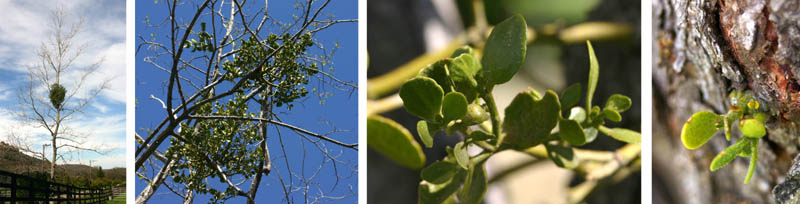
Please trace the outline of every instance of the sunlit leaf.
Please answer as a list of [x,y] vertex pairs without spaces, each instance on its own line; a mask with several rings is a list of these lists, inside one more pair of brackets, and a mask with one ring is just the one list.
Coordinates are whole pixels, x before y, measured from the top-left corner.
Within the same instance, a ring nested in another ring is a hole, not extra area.
[[415,77],[404,83],[400,90],[399,95],[403,100],[405,109],[410,113],[418,117],[428,120],[434,120],[434,116],[439,115],[444,93],[442,89],[433,79],[426,77]]
[[526,45],[527,26],[525,20],[521,15],[517,14],[496,25],[492,31],[486,42],[482,59],[483,74],[488,84],[501,84],[509,81],[522,65],[525,60],[527,46]]
[[406,167],[414,169],[418,169],[424,166],[425,162],[425,157],[419,144],[413,138],[410,132],[401,125],[389,119],[374,115],[367,118],[367,142],[368,146],[377,152],[391,159],[397,163]]
[[720,116],[711,112],[707,111],[702,111],[694,114],[687,120],[683,127],[681,131],[681,139],[685,147],[689,149],[695,149],[701,146],[707,142],[717,131],[717,127],[718,123],[722,122]]

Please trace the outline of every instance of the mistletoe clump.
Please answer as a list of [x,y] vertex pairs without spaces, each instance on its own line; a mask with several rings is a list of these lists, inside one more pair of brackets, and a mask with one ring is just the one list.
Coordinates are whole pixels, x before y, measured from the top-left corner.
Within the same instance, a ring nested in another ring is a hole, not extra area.
[[[248,101],[255,100],[259,105],[291,108],[294,101],[309,94],[304,85],[308,84],[311,77],[320,72],[317,63],[309,62],[307,50],[314,45],[311,33],[307,33],[294,37],[288,34],[281,35],[269,34],[263,41],[254,36],[240,40],[237,52],[222,63],[220,73],[223,80],[236,84],[241,84],[234,93],[233,97],[219,98],[210,103],[198,104],[204,100],[214,98],[213,92],[208,92],[195,102],[197,106],[193,115],[202,116],[228,116],[240,118],[268,117],[264,115],[257,115],[252,111],[248,111]],[[166,155],[179,155],[170,173],[174,182],[183,184],[197,193],[212,195],[211,201],[219,201],[228,199],[238,195],[238,190],[231,185],[223,191],[207,185],[206,179],[219,179],[219,182],[225,182],[234,176],[249,178],[262,172],[262,166],[269,162],[262,145],[266,142],[260,132],[262,123],[250,120],[225,119],[221,118],[196,118],[189,121],[180,123],[178,136],[169,138],[173,144],[168,149]],[[201,22],[201,32],[197,33],[197,39],[187,40],[183,45],[195,52],[216,52],[213,37],[204,31],[206,25]],[[249,92],[260,89],[256,97],[248,96]]]
[[50,87],[49,99],[54,108],[58,110],[61,110],[64,99],[65,98],[66,90],[64,87],[57,83],[53,83]]

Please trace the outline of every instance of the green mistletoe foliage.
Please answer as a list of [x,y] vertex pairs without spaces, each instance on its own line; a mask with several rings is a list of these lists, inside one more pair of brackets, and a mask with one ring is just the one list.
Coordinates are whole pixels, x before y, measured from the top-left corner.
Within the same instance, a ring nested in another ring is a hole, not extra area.
[[[310,32],[295,38],[288,34],[280,35],[270,34],[263,40],[258,40],[254,35],[237,43],[238,51],[235,56],[222,61],[220,74],[223,80],[238,85],[231,96],[219,98],[212,92],[205,93],[195,103],[194,116],[226,116],[242,118],[252,118],[267,117],[256,115],[257,111],[248,111],[248,103],[254,101],[261,106],[279,107],[286,106],[291,110],[295,101],[307,95],[308,91],[305,86],[309,83],[310,78],[319,72],[317,63],[304,60],[308,48],[314,45]],[[223,201],[238,195],[237,190],[231,186],[222,191],[206,185],[206,179],[216,179],[220,182],[226,182],[220,176],[240,176],[246,178],[253,178],[266,162],[264,149],[260,145],[263,140],[259,129],[260,122],[249,120],[231,120],[220,118],[196,118],[180,123],[176,137],[170,137],[171,144],[165,154],[179,156],[169,174],[175,182],[184,184],[196,193],[213,195],[212,202]],[[213,39],[205,30],[205,23],[201,23],[201,31],[196,33],[197,38],[185,41],[184,46],[194,52],[215,52]],[[255,97],[247,95],[255,90],[259,90]],[[209,103],[202,103],[207,100],[213,100]]]
[[51,85],[49,94],[49,98],[51,103],[55,109],[60,110],[61,110],[64,100],[66,92],[66,89],[58,83],[55,83]]
[[[560,94],[551,90],[541,93],[531,89],[520,92],[505,110],[505,117],[501,121],[491,92],[494,86],[509,81],[522,65],[526,54],[526,24],[522,16],[516,15],[495,26],[486,42],[482,59],[478,60],[477,52],[469,47],[460,48],[449,58],[445,58],[422,69],[417,76],[405,82],[400,89],[399,95],[406,111],[422,119],[417,124],[417,132],[425,147],[432,148],[436,132],[443,131],[449,136],[459,132],[466,138],[447,150],[448,156],[423,169],[418,190],[420,203],[439,203],[452,199],[465,203],[480,203],[488,185],[483,163],[495,153],[509,148],[520,152],[539,145],[546,147],[548,157],[558,166],[564,168],[574,168],[579,164],[571,147],[584,145],[593,141],[600,132],[627,143],[639,143],[641,137],[638,132],[621,128],[607,128],[604,120],[621,121],[621,113],[630,108],[631,99],[622,95],[613,95],[606,102],[604,107],[593,105],[591,100],[596,86],[599,69],[591,44],[587,41],[590,63],[590,77],[586,94],[586,108],[578,106],[582,91],[580,84],[571,85]],[[412,168],[423,167],[425,160],[419,161],[421,153],[407,152],[420,146],[412,139],[402,142],[391,139],[376,138],[373,133],[384,133],[383,138],[390,132],[404,132],[406,128],[384,125],[368,126],[369,146],[399,163]],[[467,153],[468,145],[477,145],[485,150],[476,156]],[[409,134],[391,133],[399,135],[395,138],[408,138]],[[368,122],[384,121],[388,119],[372,119]],[[403,154],[394,149],[406,149]],[[397,146],[411,144],[408,148]]]
[[732,105],[727,114],[720,115],[707,111],[698,112],[692,115],[685,123],[681,132],[681,139],[685,147],[689,149],[696,149],[703,145],[720,130],[724,130],[726,138],[730,142],[733,125],[738,121],[738,126],[740,131],[744,137],[741,138],[716,156],[710,164],[710,170],[715,171],[723,167],[732,161],[737,157],[751,157],[748,172],[743,182],[748,184],[755,170],[757,159],[757,148],[760,138],[766,135],[765,122],[769,119],[765,109],[760,109],[760,103],[753,97],[751,92],[734,91],[729,94],[729,99]]

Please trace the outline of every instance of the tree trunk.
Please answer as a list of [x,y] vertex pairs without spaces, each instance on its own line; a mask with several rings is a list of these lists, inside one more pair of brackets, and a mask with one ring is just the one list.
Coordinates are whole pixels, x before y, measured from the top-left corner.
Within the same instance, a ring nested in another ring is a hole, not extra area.
[[[798,154],[800,126],[800,99],[800,26],[797,20],[800,15],[800,3],[794,0],[702,0],[698,1],[658,0],[653,4],[653,105],[653,135],[654,203],[726,203],[744,201],[763,203],[783,202],[793,198],[798,188],[779,184],[796,182],[787,172],[793,164],[793,158]],[[738,158],[728,165],[714,172],[709,172],[709,165],[712,159],[742,135],[735,130],[731,141],[726,141],[721,130],[703,147],[693,150],[686,149],[680,140],[681,125],[695,112],[707,110],[720,114],[726,113],[730,104],[726,96],[732,90],[750,90],[770,111],[770,118],[767,122],[767,136],[763,137],[758,148],[758,162],[755,173],[749,184],[743,184],[749,162],[749,158]]]

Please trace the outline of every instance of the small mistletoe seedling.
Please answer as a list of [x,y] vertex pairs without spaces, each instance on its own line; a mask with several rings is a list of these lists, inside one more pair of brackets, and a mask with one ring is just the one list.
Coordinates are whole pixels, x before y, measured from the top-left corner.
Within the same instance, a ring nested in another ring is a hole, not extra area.
[[738,156],[741,157],[751,157],[747,175],[743,183],[749,183],[755,169],[757,160],[757,148],[760,138],[766,135],[765,123],[768,117],[765,109],[760,109],[760,103],[754,98],[750,92],[733,91],[729,95],[729,99],[732,105],[727,114],[722,115],[718,115],[712,112],[706,111],[697,112],[690,117],[683,126],[681,133],[681,139],[685,147],[689,149],[694,149],[698,148],[707,142],[716,133],[720,130],[724,130],[726,138],[730,142],[732,126],[738,121],[739,129],[744,136],[726,149],[718,154],[712,161],[710,165],[710,170],[715,171],[725,166]]
[[[571,85],[560,94],[550,90],[540,93],[532,89],[520,92],[505,110],[505,116],[502,121],[491,92],[494,86],[508,82],[522,65],[526,54],[526,38],[527,26],[522,16],[516,15],[496,25],[485,43],[482,59],[470,46],[457,49],[451,56],[424,67],[417,76],[405,82],[400,89],[399,95],[407,112],[422,119],[417,124],[417,132],[425,148],[433,147],[433,137],[442,129],[448,136],[459,132],[465,139],[447,150],[447,156],[423,169],[418,190],[420,203],[439,203],[452,199],[465,203],[480,203],[488,185],[484,164],[487,159],[496,153],[507,149],[524,151],[541,144],[546,149],[547,155],[558,167],[573,169],[580,162],[571,148],[592,142],[600,132],[627,143],[640,143],[640,133],[622,128],[609,128],[604,125],[606,119],[616,122],[622,121],[621,113],[631,107],[631,98],[617,94],[610,96],[604,107],[592,105],[593,94],[598,81],[599,67],[591,44],[587,41],[590,65],[585,108],[578,106],[582,91],[580,84]],[[398,154],[402,152],[412,152],[420,147],[381,139],[391,133],[401,139],[411,136],[402,130],[383,130],[377,128],[393,129],[391,120],[373,116],[367,120],[377,124],[368,128],[369,142],[371,147],[405,166],[416,168],[424,164],[424,155],[414,154]],[[468,145],[480,146],[484,151],[476,155],[467,154]]]

